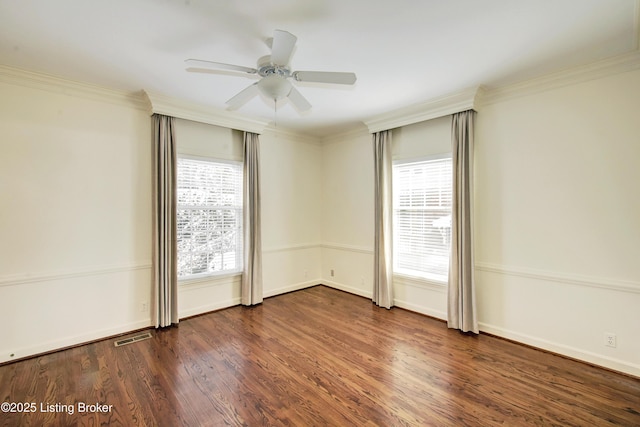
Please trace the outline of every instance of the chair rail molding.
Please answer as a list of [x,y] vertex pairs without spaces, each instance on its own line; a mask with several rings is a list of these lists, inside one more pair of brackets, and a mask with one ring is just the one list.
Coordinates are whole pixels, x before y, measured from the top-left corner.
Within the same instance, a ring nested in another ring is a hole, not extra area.
[[475,270],[496,274],[521,277],[538,280],[556,282],[569,285],[585,286],[590,287],[612,290],[621,292],[634,293],[640,294],[640,282],[629,281],[625,280],[606,278],[587,276],[545,271],[535,269],[507,266],[484,262],[475,262]]
[[36,273],[29,273],[0,276],[0,288],[4,287],[60,280],[72,279],[82,277],[88,277],[132,272],[142,270],[152,270],[152,265],[151,261],[141,261],[131,264],[96,266],[63,271]]

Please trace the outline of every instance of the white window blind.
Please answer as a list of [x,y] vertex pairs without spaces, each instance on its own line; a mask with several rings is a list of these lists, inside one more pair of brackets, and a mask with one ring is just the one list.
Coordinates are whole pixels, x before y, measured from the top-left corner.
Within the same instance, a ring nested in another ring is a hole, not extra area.
[[242,164],[237,162],[216,161],[179,157],[177,164],[177,226],[178,278],[184,279],[219,273],[240,272],[242,267]]
[[394,272],[421,277],[446,283],[448,277],[449,257],[451,230],[452,173],[452,162],[450,157],[417,162],[393,164],[394,229]]

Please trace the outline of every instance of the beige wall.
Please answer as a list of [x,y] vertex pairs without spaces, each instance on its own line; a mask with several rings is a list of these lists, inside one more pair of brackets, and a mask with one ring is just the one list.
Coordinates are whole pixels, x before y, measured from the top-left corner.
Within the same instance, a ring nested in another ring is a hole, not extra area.
[[[476,141],[476,250],[479,317],[481,330],[640,376],[640,265],[637,261],[640,238],[640,169],[636,164],[640,156],[640,71],[636,70],[485,104],[478,115]],[[151,291],[151,128],[148,113],[126,95],[49,86],[0,82],[0,242],[0,321],[9,326],[0,330],[0,362],[148,326]],[[371,295],[373,270],[373,166],[371,136],[364,126],[350,133],[319,140],[297,135],[265,133],[261,136],[264,270],[265,297],[321,283],[367,297]],[[179,152],[240,158],[240,134],[225,128],[179,120]],[[448,117],[403,127],[394,131],[394,157],[398,159],[440,153],[448,148]],[[238,303],[238,276],[189,283],[180,287],[180,311],[182,317]],[[446,288],[440,284],[406,278],[395,278],[396,305],[441,318],[445,316]],[[604,347],[604,332],[617,334],[617,348]]]
[[[152,300],[151,275],[151,121],[144,105],[125,94],[59,81],[34,84],[26,78],[21,84],[0,83],[0,189],[0,322],[11,326],[0,329],[0,362],[145,327],[151,324],[149,305]],[[261,136],[261,169],[264,228],[264,294],[268,296],[317,284],[321,275],[320,189],[321,147],[318,141],[307,137],[265,134]],[[178,153],[235,160],[242,160],[242,133],[225,128],[186,120],[176,120]],[[230,276],[181,283],[179,289],[179,310],[181,318],[240,303],[239,276]]]
[[371,296],[373,276],[373,205],[374,201],[373,186],[373,150],[371,144],[371,137],[364,126],[359,131],[324,140],[322,154],[322,278],[324,283],[339,289],[367,297]]
[[[640,71],[632,71],[485,105],[477,116],[476,151],[476,265],[480,330],[618,370],[640,376],[640,268],[638,243],[640,239],[640,169],[637,164],[640,157]],[[371,293],[370,272],[373,264],[372,167],[370,135],[346,135],[325,141],[323,163],[324,237],[333,246],[323,251],[323,279],[332,286],[370,297]],[[394,159],[420,157],[446,150],[448,117],[394,129]],[[396,305],[444,319],[446,315],[446,286],[422,280],[394,277]],[[349,270],[345,277],[329,277],[327,270],[335,264]],[[604,347],[604,333],[617,334],[617,348]]]
[[95,92],[84,96],[71,96],[59,91],[0,83],[0,321],[4,325],[0,330],[0,362],[40,352],[143,327],[149,325],[149,311],[151,268],[151,168],[150,124],[148,114],[122,96],[103,94],[110,101],[96,100]]
[[[640,71],[633,71],[488,105],[481,110],[478,121],[476,155],[476,258],[480,329],[554,351],[640,375],[640,248],[640,169],[637,164],[640,157]],[[617,348],[603,346],[605,332],[617,333]]]
[[320,226],[321,204],[318,196],[321,190],[321,166],[319,160],[322,148],[317,139],[279,133],[265,132],[260,138],[262,210],[263,280],[265,297],[291,291],[318,284],[321,274],[321,257],[320,250],[321,230]]

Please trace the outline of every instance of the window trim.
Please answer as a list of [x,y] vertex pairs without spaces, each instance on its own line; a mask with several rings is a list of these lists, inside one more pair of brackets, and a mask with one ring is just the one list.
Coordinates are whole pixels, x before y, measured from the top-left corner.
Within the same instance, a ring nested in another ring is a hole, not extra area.
[[[199,273],[181,277],[177,277],[178,284],[181,286],[225,278],[230,278],[242,275],[243,270],[242,261],[244,257],[243,253],[239,254],[240,267],[236,269],[211,272]],[[243,161],[237,160],[195,155],[181,153],[177,153],[177,160],[182,159],[221,164],[227,164],[240,167],[240,192],[243,192]],[[240,217],[242,221],[244,207],[241,193]],[[176,184],[177,182],[177,161],[176,163]],[[176,213],[179,207],[176,199]],[[176,251],[176,260],[179,254]],[[178,232],[176,223],[176,233]],[[242,235],[239,240],[243,240]]]
[[[446,280],[443,280],[438,276],[428,273],[420,272],[414,270],[408,271],[395,271],[395,256],[394,254],[393,276],[399,278],[397,279],[413,282],[422,282],[426,284],[432,284],[439,287],[448,285],[448,273]],[[447,159],[453,159],[453,152],[446,152],[431,155],[398,159],[392,159],[392,169],[395,169],[395,166],[415,164]],[[395,251],[395,227],[396,215],[395,196],[394,194],[392,206],[394,226],[394,253]],[[392,174],[392,180],[394,178]]]
[[431,161],[447,159],[452,159],[453,156],[451,152],[447,152],[445,153],[441,153],[425,156],[407,158],[397,159],[392,160],[392,166],[409,164],[416,163],[421,163]]

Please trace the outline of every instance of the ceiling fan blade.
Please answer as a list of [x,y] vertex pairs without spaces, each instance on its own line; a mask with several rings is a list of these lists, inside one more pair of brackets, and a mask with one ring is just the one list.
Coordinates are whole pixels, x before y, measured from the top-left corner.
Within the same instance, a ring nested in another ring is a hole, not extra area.
[[297,81],[304,82],[313,82],[324,83],[343,84],[350,85],[355,83],[356,79],[355,73],[347,72],[332,72],[310,71],[295,71],[292,75]]
[[275,30],[272,45],[271,63],[285,67],[288,64],[298,37],[286,31],[280,30]]
[[194,59],[188,59],[184,61],[190,67],[186,69],[191,72],[193,68],[199,68],[218,69],[236,71],[252,74],[258,73],[256,69],[247,67],[223,63],[202,60]]
[[257,82],[244,89],[240,92],[231,98],[226,102],[229,110],[236,110],[242,106],[259,93]]
[[311,105],[294,86],[289,93],[288,97],[295,107],[297,109],[301,112],[307,111],[307,110],[311,109]]

